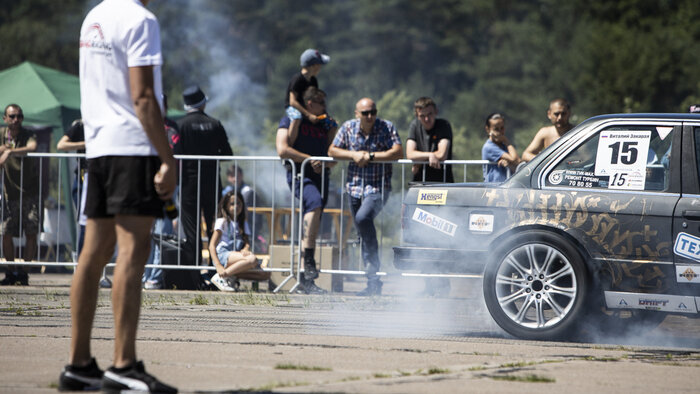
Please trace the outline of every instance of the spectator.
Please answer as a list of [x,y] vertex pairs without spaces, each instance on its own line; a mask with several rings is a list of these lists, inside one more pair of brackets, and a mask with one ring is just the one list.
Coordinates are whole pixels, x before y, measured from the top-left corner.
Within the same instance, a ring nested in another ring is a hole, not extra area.
[[217,272],[210,280],[220,291],[237,291],[239,285],[236,278],[255,280],[270,280],[270,272],[258,271],[252,271],[261,267],[258,258],[250,251],[250,229],[246,221],[246,207],[243,197],[240,192],[229,191],[220,201],[218,207],[218,217],[215,223],[214,230],[209,247],[210,256]]
[[485,128],[488,138],[484,144],[482,150],[482,160],[486,160],[497,163],[496,165],[491,164],[483,165],[484,182],[502,182],[506,180],[508,176],[508,169],[513,172],[520,161],[516,150],[505,135],[505,118],[500,114],[494,113],[487,116]]
[[434,101],[428,97],[422,97],[414,102],[414,110],[417,117],[409,124],[409,134],[406,143],[406,157],[411,160],[418,161],[429,161],[428,167],[424,164],[413,164],[412,169],[414,182],[454,182],[451,165],[442,166],[440,162],[452,159],[452,131],[450,123],[445,119],[437,118],[438,109]]
[[[154,238],[151,241],[151,251],[146,265],[158,265],[163,264],[163,247],[164,238],[171,240],[173,239],[174,229],[177,222],[176,218],[170,218],[166,211],[164,217],[158,217],[155,222],[152,233]],[[143,288],[149,290],[163,289],[165,286],[163,269],[157,268],[146,268],[142,280]],[[167,117],[168,105],[167,97],[164,93],[163,98],[163,116],[165,131],[171,150],[179,139],[179,133],[176,123]],[[173,200],[175,200],[177,188]]]
[[222,190],[222,197],[230,191],[239,192],[242,194],[245,203],[247,207],[253,207],[255,200],[255,190],[246,183],[245,184],[243,170],[238,165],[232,164],[227,170],[227,179],[229,184]]
[[571,115],[570,105],[564,98],[558,98],[551,101],[547,113],[547,115],[553,126],[543,127],[538,131],[530,144],[525,150],[522,155],[522,160],[527,162],[533,159],[537,154],[550,145],[567,132],[574,127],[568,122]]
[[301,71],[293,76],[288,85],[285,100],[285,105],[287,117],[291,120],[289,131],[290,135],[296,136],[303,115],[311,122],[315,124],[320,119],[306,108],[303,96],[306,90],[312,86],[318,89],[318,82],[316,77],[319,73],[323,65],[327,64],[330,60],[329,55],[321,54],[318,50],[312,49],[306,49],[300,57]]
[[[321,221],[321,216],[328,199],[329,174],[331,165],[315,160],[309,162],[304,170],[304,179],[299,179],[301,171],[300,164],[306,159],[313,156],[323,156],[327,155],[329,145],[335,136],[338,126],[327,128],[321,123],[312,123],[308,118],[303,118],[299,127],[299,133],[295,136],[291,134],[291,119],[286,116],[281,119],[277,132],[276,141],[277,152],[282,159],[291,159],[294,163],[294,169],[289,165],[287,169],[287,181],[291,190],[293,173],[297,174],[296,188],[292,192],[299,199],[299,183],[303,189],[303,233],[302,246],[304,250],[304,272],[301,279],[302,291],[308,294],[321,294],[327,292],[316,285],[314,281],[319,275],[315,259],[315,251],[316,241]],[[324,92],[313,87],[309,87],[304,94],[303,99],[306,106],[312,115],[319,116],[326,113],[325,96]]]
[[[35,134],[22,126],[24,117],[22,109],[16,104],[10,104],[4,110],[3,121],[8,125],[0,133],[0,165],[4,170],[3,197],[4,217],[2,225],[2,245],[4,256],[7,261],[15,261],[15,248],[12,237],[21,237],[23,231],[25,238],[24,254],[19,255],[26,261],[35,260],[37,248],[37,235],[39,228],[39,183],[37,159],[25,157],[27,153],[36,151],[37,144]],[[0,283],[2,285],[28,285],[28,274],[22,266],[10,266],[6,268],[6,276]]]
[[[186,240],[183,246],[185,263],[200,265],[202,244],[200,234],[200,218],[202,214],[205,220],[207,237],[211,239],[212,231],[215,217],[217,198],[220,194],[221,187],[219,183],[218,162],[214,160],[202,160],[200,165],[199,160],[183,160],[182,165],[181,198],[180,204],[181,208],[180,216],[182,228]],[[187,114],[176,122],[180,133],[178,142],[174,148],[176,154],[190,155],[231,156],[233,153],[228,141],[225,129],[219,121],[209,116],[204,112],[208,99],[198,86],[192,86],[185,89],[183,93],[184,105]]]
[[[145,7],[149,0],[123,1],[106,0],[94,7],[85,17],[80,32],[80,69],[81,111],[84,121],[89,180],[85,211],[87,215],[86,240],[72,281],[70,298],[72,325],[70,360],[60,375],[58,390],[73,391],[102,389],[106,392],[118,392],[137,388],[144,392],[174,393],[178,390],[162,383],[146,372],[143,362],[137,360],[135,347],[141,299],[140,281],[149,252],[150,231],[154,218],[161,215],[164,201],[172,197],[176,180],[175,161],[165,136],[160,104],[162,59],[158,21]],[[112,255],[115,243],[119,246],[112,292],[115,338],[113,366],[103,373],[92,356],[90,348],[91,332],[97,303],[100,274]]]
[[382,283],[377,275],[380,267],[376,230],[373,221],[383,207],[390,194],[392,169],[390,165],[381,164],[376,162],[398,160],[404,155],[399,136],[392,122],[377,118],[377,111],[374,101],[369,98],[363,98],[357,102],[355,112],[356,118],[345,122],[339,130],[328,152],[333,158],[351,160],[348,166],[346,188],[349,196],[352,215],[361,239],[362,256],[365,264],[368,281],[367,288],[357,294],[362,296],[381,295]]
[[[76,151],[76,153],[85,154],[84,129],[82,119],[75,119],[72,123],[70,128],[66,131],[57,144],[57,151]],[[77,165],[75,171],[75,176],[71,191],[74,205],[76,211],[80,211],[80,198],[81,192],[84,188],[83,181],[87,169],[86,164],[86,158],[80,157],[77,161]],[[81,245],[79,245],[79,251],[80,249]]]
[[[452,159],[452,131],[450,123],[445,119],[437,118],[438,109],[434,101],[428,97],[421,97],[414,102],[414,109],[416,116],[409,125],[409,134],[406,143],[406,157],[411,160],[418,161],[429,161],[428,167],[424,164],[414,164],[412,168],[413,182],[445,182],[450,183],[454,182],[453,174],[451,165],[441,165],[441,161]],[[424,294],[430,296],[438,294],[449,294],[450,288],[450,281],[446,278],[426,278]]]

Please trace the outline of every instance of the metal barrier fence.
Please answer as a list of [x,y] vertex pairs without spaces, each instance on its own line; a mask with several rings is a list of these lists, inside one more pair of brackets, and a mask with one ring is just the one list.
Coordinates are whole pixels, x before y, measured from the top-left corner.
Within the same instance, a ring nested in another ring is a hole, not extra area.
[[[196,162],[196,179],[202,178],[202,163],[213,162],[218,172],[222,163],[252,169],[253,205],[249,207],[251,231],[251,250],[258,255],[266,255],[272,262],[274,251],[273,244],[280,242],[289,245],[289,266],[261,268],[267,272],[282,272],[288,276],[273,290],[278,292],[290,279],[297,279],[290,292],[294,291],[299,284],[302,271],[303,187],[300,187],[300,198],[295,210],[294,197],[288,188],[286,176],[289,170],[281,168],[280,163],[287,163],[291,169],[292,189],[298,181],[295,165],[289,160],[283,160],[276,156],[194,156],[176,155],[179,164],[177,200],[182,201],[182,183],[186,166],[191,171],[193,166],[184,164]],[[80,228],[76,225],[73,234],[65,234],[71,223],[76,223],[78,215],[68,215],[65,206],[74,202],[67,201],[64,182],[43,182],[45,172],[49,172],[48,179],[59,180],[73,161],[84,158],[84,154],[66,153],[29,153],[26,158],[37,158],[39,175],[39,213],[40,234],[37,238],[37,258],[27,262],[23,259],[22,248],[14,261],[5,261],[4,251],[0,251],[0,266],[59,266],[68,267],[77,265],[76,254],[69,251],[76,251]],[[349,267],[349,254],[344,250],[352,241],[348,241],[352,223],[352,215],[346,212],[344,191],[347,166],[343,166],[338,177],[329,177],[327,181],[335,186],[328,191],[337,195],[337,222],[334,237],[339,248],[337,269],[320,269],[321,274],[340,275],[365,275],[361,262],[356,270]],[[204,239],[200,240],[202,214],[197,215],[197,235],[194,240],[197,257],[194,262],[182,261],[183,238],[182,209],[179,209],[177,232],[173,238],[161,233],[155,238],[161,251],[169,245],[177,248],[177,264],[164,264],[162,259],[146,265],[146,268],[170,270],[216,270],[209,264],[199,264]],[[409,185],[406,176],[406,166],[428,163],[403,159],[390,162],[382,162],[383,166],[399,165],[401,174],[399,187],[401,202]],[[464,181],[466,181],[467,166],[493,164],[482,160],[447,160],[442,165],[464,166]],[[212,200],[202,202],[199,182],[197,186],[196,212],[201,212],[204,205],[217,206],[221,195],[203,196]],[[337,160],[327,157],[310,157],[302,163],[300,175],[303,180],[306,165],[311,159],[323,162],[324,173],[327,164]],[[380,233],[379,245],[380,253],[385,251],[382,245],[387,237],[384,222],[386,214],[380,214]],[[279,222],[288,211],[288,233],[276,234]],[[401,276],[429,276],[474,277],[470,275],[424,274],[404,272]],[[1,199],[0,219],[4,222],[7,202]],[[45,199],[58,201],[56,209],[43,203]],[[318,243],[322,245],[332,243],[320,233]],[[215,177],[215,189],[220,190],[221,175]],[[269,206],[263,206],[261,194],[270,200]],[[76,206],[76,212],[83,197],[79,194]],[[0,179],[4,185],[4,171],[0,171]],[[264,214],[268,219],[265,223],[259,223]],[[261,229],[266,223],[269,227],[265,233]],[[20,212],[20,235],[23,230]],[[42,247],[48,251],[41,257]],[[264,250],[267,242],[267,253],[259,253]],[[383,271],[377,274],[383,276],[388,274]],[[233,190],[237,191],[238,186],[234,183]],[[54,169],[58,176],[53,178]],[[53,259],[48,258],[53,251]],[[41,230],[42,223],[47,227]],[[20,193],[20,202],[24,196]]]

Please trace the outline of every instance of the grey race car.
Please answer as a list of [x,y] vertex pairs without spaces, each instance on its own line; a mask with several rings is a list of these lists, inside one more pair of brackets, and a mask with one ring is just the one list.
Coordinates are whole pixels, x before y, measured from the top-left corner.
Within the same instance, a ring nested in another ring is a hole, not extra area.
[[402,245],[394,248],[394,264],[398,269],[431,272],[484,274],[483,289],[486,304],[494,320],[511,335],[526,339],[567,338],[591,322],[600,330],[622,330],[636,323],[660,323],[669,312],[697,317],[700,309],[700,116],[692,114],[625,114],[594,117],[579,125],[542,152],[532,161],[502,184],[468,183],[464,184],[417,185],[410,188],[402,203]]

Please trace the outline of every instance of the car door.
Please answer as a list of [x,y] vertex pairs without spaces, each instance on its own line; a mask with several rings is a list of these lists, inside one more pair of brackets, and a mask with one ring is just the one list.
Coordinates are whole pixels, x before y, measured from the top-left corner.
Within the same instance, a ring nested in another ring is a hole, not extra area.
[[608,120],[595,125],[545,166],[539,176],[542,192],[552,194],[556,202],[549,210],[548,220],[558,222],[559,226],[581,245],[592,259],[598,281],[604,290],[650,293],[664,293],[675,287],[675,272],[672,254],[673,238],[673,214],[680,196],[680,177],[675,162],[680,155],[672,155],[672,149],[680,149],[682,121],[659,119],[628,119]]
[[674,213],[674,243],[673,250],[676,273],[676,280],[680,293],[686,295],[700,295],[700,166],[700,122],[694,124],[689,122],[684,125],[681,163],[682,173],[682,193]]

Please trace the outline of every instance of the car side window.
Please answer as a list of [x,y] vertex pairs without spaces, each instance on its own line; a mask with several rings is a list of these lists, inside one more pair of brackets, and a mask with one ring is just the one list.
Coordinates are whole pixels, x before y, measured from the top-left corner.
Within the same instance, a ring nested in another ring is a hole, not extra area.
[[582,143],[557,164],[545,179],[545,186],[560,187],[571,187],[589,189],[639,190],[654,191],[665,191],[668,187],[670,158],[673,126],[616,126],[603,129]]

